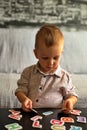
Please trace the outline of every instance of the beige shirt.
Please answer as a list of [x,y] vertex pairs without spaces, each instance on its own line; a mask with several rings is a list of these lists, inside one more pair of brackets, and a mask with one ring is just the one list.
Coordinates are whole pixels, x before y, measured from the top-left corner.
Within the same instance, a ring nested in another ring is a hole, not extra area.
[[77,96],[76,92],[75,91],[75,87],[73,85],[69,74],[59,66],[55,72],[51,74],[45,74],[39,70],[38,64],[34,65],[33,65],[24,69],[23,73],[21,75],[20,79],[18,81],[18,88],[16,90],[15,94],[19,91],[21,91],[25,93],[32,101],[33,103],[33,107],[36,108],[47,108],[45,107],[54,108],[60,108],[63,102],[63,100],[71,95],[73,95]]

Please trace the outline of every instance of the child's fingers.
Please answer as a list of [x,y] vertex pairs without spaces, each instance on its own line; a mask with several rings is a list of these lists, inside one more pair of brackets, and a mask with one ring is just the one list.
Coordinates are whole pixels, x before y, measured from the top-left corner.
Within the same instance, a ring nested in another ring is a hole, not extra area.
[[29,108],[27,108],[23,103],[22,105],[22,109],[27,112],[29,112]]
[[71,102],[67,100],[67,101],[64,102],[62,109],[64,112],[69,112],[69,113],[73,110],[73,106]]
[[29,112],[32,108],[32,101],[30,99],[26,99],[22,104],[22,107],[24,111]]

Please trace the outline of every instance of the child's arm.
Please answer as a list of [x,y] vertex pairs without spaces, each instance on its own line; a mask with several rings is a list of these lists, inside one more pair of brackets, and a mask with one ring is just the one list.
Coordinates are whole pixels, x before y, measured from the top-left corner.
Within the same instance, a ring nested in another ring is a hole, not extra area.
[[73,109],[73,107],[77,101],[77,97],[75,96],[71,96],[65,100],[62,107],[62,110],[66,112],[66,113],[70,113]]
[[16,95],[18,99],[22,104],[22,109],[27,112],[31,110],[29,109],[32,109],[32,103],[31,99],[30,99],[22,92],[17,92]]

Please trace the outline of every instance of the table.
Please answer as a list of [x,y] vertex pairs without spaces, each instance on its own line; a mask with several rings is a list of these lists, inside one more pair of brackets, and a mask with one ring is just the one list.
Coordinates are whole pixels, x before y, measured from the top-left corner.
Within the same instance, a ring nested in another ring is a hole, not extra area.
[[[12,119],[11,119],[7,116],[10,114],[9,109],[14,109],[12,108],[0,108],[0,130],[6,130],[6,128],[4,126],[8,124],[15,123],[16,123],[20,124],[23,128],[23,130],[40,130],[40,128],[33,128],[32,125],[32,121],[29,119],[37,114],[33,113],[35,112],[31,112],[27,113],[25,112],[21,109],[17,109],[17,108],[13,110],[20,110],[22,115],[21,121],[20,119],[19,121]],[[58,119],[58,120],[62,117],[71,117],[73,118],[75,122],[73,123],[65,123],[64,125],[66,126],[66,130],[69,130],[70,129],[70,125],[73,125],[82,127],[82,130],[87,130],[87,123],[80,123],[75,120],[77,120],[77,116],[76,115],[68,114],[60,113],[60,109],[44,108],[42,109],[38,108],[40,109],[36,109],[39,113],[40,114],[41,114],[46,111],[53,111],[53,114],[52,114],[48,116],[42,116],[44,117],[40,120],[40,124],[42,124],[42,126],[41,130],[51,130],[52,123],[51,125],[50,120],[53,119]],[[81,116],[85,116],[87,119],[87,108],[80,108],[82,109],[78,109],[82,111],[83,112],[79,115]]]

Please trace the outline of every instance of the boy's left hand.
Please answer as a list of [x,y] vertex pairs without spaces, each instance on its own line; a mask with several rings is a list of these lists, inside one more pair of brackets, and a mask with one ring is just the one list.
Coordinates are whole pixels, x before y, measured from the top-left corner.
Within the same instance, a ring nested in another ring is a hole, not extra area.
[[77,102],[77,97],[73,96],[70,96],[69,98],[65,100],[62,107],[62,111],[66,113],[71,113],[71,112],[73,109],[74,104]]

